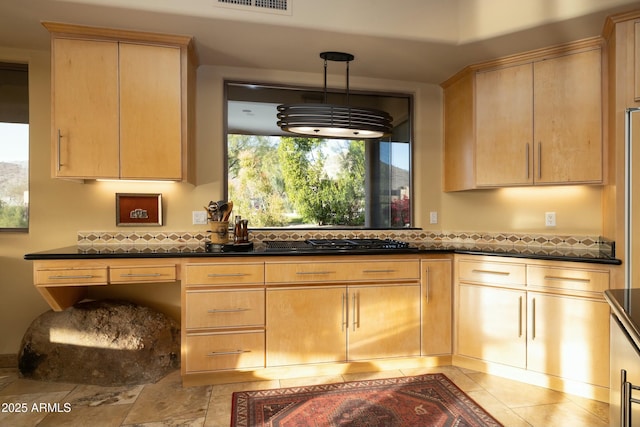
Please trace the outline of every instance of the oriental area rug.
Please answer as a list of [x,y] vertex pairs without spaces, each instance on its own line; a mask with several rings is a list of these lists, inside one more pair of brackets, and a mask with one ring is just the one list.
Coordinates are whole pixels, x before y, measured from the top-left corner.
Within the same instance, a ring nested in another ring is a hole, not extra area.
[[314,426],[329,427],[419,427],[423,426],[492,427],[503,426],[465,394],[442,373],[417,376],[341,383],[233,393],[231,427],[310,427]]

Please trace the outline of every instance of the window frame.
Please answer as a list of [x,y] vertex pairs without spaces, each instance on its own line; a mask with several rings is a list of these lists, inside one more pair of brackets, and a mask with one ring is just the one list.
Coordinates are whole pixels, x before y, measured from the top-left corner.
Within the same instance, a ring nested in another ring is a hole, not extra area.
[[[407,115],[400,123],[408,122],[408,136],[409,152],[408,157],[409,173],[410,225],[406,227],[400,228],[357,226],[344,226],[336,225],[326,226],[266,227],[256,227],[255,229],[290,231],[291,230],[355,230],[404,230],[417,229],[414,223],[415,219],[414,156],[414,137],[415,103],[413,93],[405,92],[362,90],[349,89],[351,99],[360,95],[407,99]],[[279,83],[238,80],[226,78],[222,80],[223,88],[223,181],[223,193],[226,201],[229,197],[228,140],[229,130],[229,118],[228,114],[229,100],[229,85],[235,85],[307,92],[324,93],[324,88],[316,86],[283,84]],[[327,96],[345,96],[345,89],[326,88]],[[390,142],[382,140],[378,142]],[[327,102],[331,103],[330,98]]]
[[[30,177],[31,161],[30,138],[31,127],[30,118],[30,67],[28,62],[24,62],[0,59],[0,70],[13,69],[26,72],[27,90],[26,123],[18,122],[1,122],[4,123],[19,123],[27,125],[29,129],[27,139],[27,190],[26,217],[27,227],[0,227],[0,233],[28,233],[29,231],[31,218],[30,213],[30,191],[31,181]],[[0,162],[4,160],[0,158]]]

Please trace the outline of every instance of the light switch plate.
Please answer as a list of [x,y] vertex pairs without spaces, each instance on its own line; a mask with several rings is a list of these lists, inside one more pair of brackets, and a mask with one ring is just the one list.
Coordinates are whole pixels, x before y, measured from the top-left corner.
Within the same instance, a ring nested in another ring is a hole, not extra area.
[[195,225],[205,225],[208,223],[207,220],[207,212],[205,211],[192,211],[192,224]]
[[545,226],[548,227],[555,227],[556,225],[556,213],[554,212],[546,212],[545,215]]
[[430,224],[437,224],[438,222],[438,215],[437,211],[431,211],[430,214]]

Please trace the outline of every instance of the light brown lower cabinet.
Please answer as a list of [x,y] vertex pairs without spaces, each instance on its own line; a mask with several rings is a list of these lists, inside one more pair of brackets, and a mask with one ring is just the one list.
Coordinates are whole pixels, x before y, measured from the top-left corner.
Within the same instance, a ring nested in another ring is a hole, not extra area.
[[517,379],[530,378],[545,386],[607,401],[609,378],[609,309],[602,292],[609,287],[610,267],[580,263],[510,260],[506,258],[457,256],[456,285],[455,342],[454,363],[495,372],[500,369]]
[[191,334],[186,337],[186,349],[189,356],[185,362],[187,372],[199,372],[244,369],[259,369],[264,367],[264,331],[241,331],[230,333]]
[[462,283],[458,287],[457,328],[458,332],[457,349],[458,354],[483,360],[521,368],[526,368],[526,292],[518,290]]
[[334,362],[343,362],[346,358],[346,285],[333,287],[308,287],[268,289],[266,295],[267,310],[266,325],[266,366],[282,366],[313,363]]
[[351,361],[385,358],[418,356],[420,352],[420,284],[395,285],[363,285],[309,286],[290,288],[267,289],[266,345],[267,367]]
[[578,297],[529,292],[527,303],[529,314],[529,327],[527,343],[527,369],[538,372],[605,387],[609,385],[609,373],[607,367],[609,363],[609,305],[604,301]]
[[364,360],[386,358],[420,356],[420,284],[415,284],[384,286],[380,285],[362,286],[349,286],[348,290],[351,301],[349,308],[349,321],[347,355],[349,360]]
[[611,359],[610,372],[609,426],[614,427],[622,426],[635,427],[640,426],[640,404],[630,401],[637,398],[638,390],[626,388],[640,385],[640,352],[615,312],[610,315],[610,330],[611,344],[610,355]]
[[422,259],[421,264],[421,279],[422,293],[421,297],[422,315],[422,348],[421,352],[423,356],[436,355],[450,355],[452,351],[452,317],[453,313],[452,304],[452,259]]
[[608,318],[609,311],[606,302],[582,298],[464,284],[459,285],[458,354],[546,374],[603,386],[609,382],[608,370],[598,368],[608,364],[608,343],[607,334],[608,324],[601,321]]
[[33,265],[34,283],[36,288],[54,311],[63,311],[89,296],[89,289],[97,287],[126,286],[137,284],[168,283],[175,283],[179,280],[177,263],[175,259],[164,260],[136,258],[132,259],[119,258],[117,259],[58,259],[36,260]]
[[244,263],[217,262],[213,263],[190,263],[184,266],[184,280],[182,284],[182,375],[212,372],[263,369],[265,357],[265,335],[264,331],[265,311],[264,263]]

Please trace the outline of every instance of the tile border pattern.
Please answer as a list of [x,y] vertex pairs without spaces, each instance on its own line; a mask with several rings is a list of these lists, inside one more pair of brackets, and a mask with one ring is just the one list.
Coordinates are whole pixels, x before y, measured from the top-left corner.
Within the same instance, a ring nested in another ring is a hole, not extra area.
[[[596,250],[609,243],[598,236],[557,235],[547,234],[504,233],[453,231],[442,231],[438,232],[413,229],[363,230],[314,230],[308,229],[288,230],[250,229],[250,240],[259,246],[263,241],[276,240],[304,240],[314,238],[369,238],[396,239],[416,244],[444,246],[454,245],[495,246],[518,249],[538,248],[549,249]],[[209,233],[205,231],[153,231],[141,230],[121,231],[80,231],[77,235],[77,245],[84,248],[105,246],[134,247],[160,246],[165,247],[201,247],[208,239]]]

